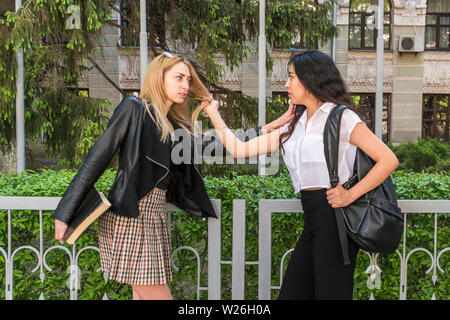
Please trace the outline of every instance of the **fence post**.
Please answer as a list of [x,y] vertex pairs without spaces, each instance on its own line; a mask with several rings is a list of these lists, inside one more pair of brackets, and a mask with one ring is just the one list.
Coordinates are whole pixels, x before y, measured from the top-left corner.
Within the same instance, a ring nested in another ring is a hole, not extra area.
[[221,199],[213,199],[212,202],[215,212],[219,219],[212,218],[208,218],[208,300],[221,300]]
[[239,199],[233,199],[233,217],[232,250],[232,300],[243,300],[244,298],[245,265],[245,243],[246,221],[246,205],[245,200]]
[[259,247],[258,251],[259,261],[258,284],[258,300],[270,300],[271,296],[271,226],[271,212],[269,206],[264,204],[268,202],[263,199],[259,199]]

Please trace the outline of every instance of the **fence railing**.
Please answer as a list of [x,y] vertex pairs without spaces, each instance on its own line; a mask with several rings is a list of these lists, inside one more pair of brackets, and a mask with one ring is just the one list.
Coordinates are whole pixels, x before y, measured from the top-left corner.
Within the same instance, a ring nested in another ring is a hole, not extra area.
[[[437,252],[437,234],[438,226],[437,217],[438,213],[450,213],[450,200],[399,200],[398,202],[404,216],[404,228],[402,244],[402,252],[396,250],[400,260],[400,289],[399,296],[401,300],[406,300],[407,282],[407,270],[408,262],[412,254],[419,251],[425,252],[430,256],[431,262],[431,266],[425,273],[433,272],[432,278],[435,283],[438,277],[437,270],[444,274],[444,270],[439,266],[439,260],[442,254],[450,250],[449,246]],[[273,213],[292,212],[302,212],[301,200],[259,200],[259,287],[258,289],[259,299],[270,299],[272,289],[280,289],[282,279],[280,274],[280,286],[272,286],[271,281],[271,216]],[[419,214],[422,213],[434,213],[434,245],[432,251],[426,248],[413,248],[407,252],[406,233],[407,222],[409,214]],[[376,273],[382,271],[377,264],[378,254],[371,254],[362,251],[369,256],[370,265],[367,269],[373,282],[379,281],[379,274]],[[292,249],[282,257],[280,270],[283,270],[283,260]]]
[[[39,260],[32,273],[39,271],[42,283],[45,278],[45,271],[51,271],[46,259],[49,252],[53,250],[62,250],[66,252],[70,262],[68,287],[69,286],[71,300],[77,300],[79,287],[78,282],[78,261],[80,254],[87,250],[93,250],[99,252],[98,248],[94,246],[87,246],[79,249],[76,243],[72,245],[72,251],[65,246],[59,245],[44,248],[43,219],[43,211],[51,211],[55,210],[61,198],[59,197],[0,197],[0,210],[7,211],[8,226],[7,249],[0,247],[0,252],[4,257],[6,265],[5,286],[5,296],[6,300],[13,300],[14,276],[14,258],[16,254],[22,250],[32,250],[36,255]],[[195,248],[188,246],[183,246],[172,250],[172,257],[181,250],[188,250],[194,252],[197,259],[197,299],[200,299],[200,291],[205,290],[208,292],[208,299],[215,300],[219,300],[221,295],[221,269],[220,265],[221,249],[221,200],[212,200],[214,209],[219,219],[208,219],[208,271],[208,287],[200,287],[200,257],[198,252]],[[39,211],[39,248],[27,245],[22,246],[12,249],[11,212],[13,211],[28,210]],[[171,204],[167,204],[166,210],[169,214],[175,211],[181,211]],[[102,299],[108,299],[106,293]],[[39,299],[44,299],[42,292]],[[0,219],[4,218],[0,211]],[[107,278],[107,274],[105,274],[105,281]],[[101,272],[98,268],[97,272]]]
[[[200,291],[207,291],[208,299],[217,300],[222,298],[221,285],[222,274],[221,266],[225,264],[232,264],[232,299],[244,299],[245,289],[245,265],[258,265],[258,299],[270,299],[272,290],[277,290],[281,287],[283,265],[287,256],[293,249],[287,250],[283,255],[280,266],[280,285],[272,285],[272,273],[271,269],[272,255],[272,225],[271,218],[273,213],[281,214],[285,212],[302,212],[301,200],[260,199],[259,204],[259,240],[258,261],[245,261],[246,215],[246,201],[241,199],[233,199],[232,252],[232,261],[222,261],[221,252],[221,200],[215,198],[212,202],[219,219],[209,218],[207,222],[208,226],[207,256],[208,266],[207,287],[200,286],[200,257],[198,252],[194,247],[184,246],[172,249],[172,257],[181,250],[189,250],[195,254],[197,261],[197,272],[196,287],[197,299],[200,299]],[[0,219],[5,219],[3,212],[7,212],[8,226],[7,248],[0,247],[0,252],[3,256],[6,264],[5,285],[5,296],[7,300],[13,300],[14,276],[14,257],[20,250],[31,250],[36,254],[38,261],[32,273],[39,271],[40,278],[43,283],[46,275],[45,271],[52,271],[47,262],[47,254],[53,250],[62,250],[67,253],[70,264],[70,279],[77,277],[79,255],[87,250],[99,251],[98,247],[90,246],[79,248],[74,244],[71,251],[66,246],[58,245],[44,248],[43,219],[43,211],[53,211],[61,198],[57,197],[0,197]],[[450,251],[449,247],[437,251],[438,214],[445,213],[450,213],[450,200],[398,200],[405,218],[402,252],[396,251],[400,261],[400,289],[399,296],[401,300],[406,300],[408,262],[413,254],[420,251],[427,253],[431,261],[430,267],[425,273],[433,272],[432,281],[434,282],[445,273],[439,263],[440,259],[445,252]],[[30,210],[39,211],[39,247],[25,245],[12,249],[11,211]],[[407,248],[406,237],[407,220],[410,214],[432,213],[434,217],[434,248]],[[364,252],[369,258],[370,263],[367,269],[369,276],[368,284],[378,282],[380,269],[377,263],[378,254],[371,254]],[[76,281],[69,281],[70,299],[77,300],[79,287]],[[166,210],[169,214],[169,224],[171,212],[181,211],[171,204],[167,204]],[[40,299],[45,299],[41,292]],[[108,299],[106,293],[103,298]]]

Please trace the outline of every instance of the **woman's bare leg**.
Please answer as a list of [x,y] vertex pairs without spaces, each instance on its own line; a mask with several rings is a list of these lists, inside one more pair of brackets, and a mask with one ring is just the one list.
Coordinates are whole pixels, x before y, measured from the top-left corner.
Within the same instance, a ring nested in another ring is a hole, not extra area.
[[133,300],[142,300],[135,289],[134,290],[134,285],[133,287],[132,293],[133,295]]
[[136,300],[173,300],[171,292],[167,285],[132,285],[133,289],[133,299]]

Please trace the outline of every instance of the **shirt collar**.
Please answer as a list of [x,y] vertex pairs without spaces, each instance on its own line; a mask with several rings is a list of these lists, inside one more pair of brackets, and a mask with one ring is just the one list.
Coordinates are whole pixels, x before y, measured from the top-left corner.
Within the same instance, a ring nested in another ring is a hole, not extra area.
[[307,111],[306,108],[299,120],[300,123],[303,127],[304,128],[306,123],[307,117]]
[[[337,105],[331,102],[326,102],[322,104],[316,112],[316,113],[320,111],[321,111],[328,114],[332,109],[332,108],[336,106]],[[306,108],[304,112],[298,121],[305,127],[306,122],[307,118],[307,113]]]
[[322,111],[326,113],[329,113],[330,112],[332,108],[336,106],[337,105],[331,102],[325,102],[319,109],[318,111]]

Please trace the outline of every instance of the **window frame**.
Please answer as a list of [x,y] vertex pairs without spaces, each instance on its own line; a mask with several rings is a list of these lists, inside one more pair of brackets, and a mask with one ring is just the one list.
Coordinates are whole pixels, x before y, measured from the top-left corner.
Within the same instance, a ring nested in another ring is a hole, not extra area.
[[[437,16],[436,17],[436,22],[435,24],[431,24],[425,23],[425,33],[424,46],[426,51],[450,51],[450,40],[448,48],[440,48],[439,44],[440,40],[440,29],[442,25],[441,25],[440,20],[441,16],[449,17],[450,19],[450,12],[428,12],[427,11],[426,16],[433,15]],[[435,29],[435,35],[436,43],[435,48],[430,49],[426,47],[426,35],[427,27],[434,27]],[[442,26],[446,27],[450,28],[450,21],[449,23]]]
[[[373,15],[363,11],[356,11],[352,12],[352,4],[353,0],[351,0],[349,4],[349,12],[348,35],[348,51],[376,51],[376,40],[378,36],[378,29],[376,28],[372,29],[374,43],[372,47],[365,46],[365,31],[367,27],[366,20],[367,17]],[[352,26],[359,26],[361,29],[361,33],[359,41],[360,46],[357,48],[350,48],[350,31]],[[389,34],[389,42],[387,47],[383,47],[385,51],[392,51],[392,4],[390,0],[388,0],[389,6],[389,24],[384,23],[384,16],[383,19],[383,29],[388,26]],[[350,22],[350,16],[353,14],[361,14],[361,20],[359,24]]]
[[[135,39],[131,36],[129,36],[119,28],[118,30],[119,32],[118,43],[119,47],[124,48],[138,48],[140,39],[139,38]],[[131,9],[127,7],[127,5],[126,1],[118,1],[118,3],[120,11],[125,13],[126,14],[132,14]],[[129,21],[119,13],[118,16],[118,24],[122,27],[127,27],[129,23]],[[133,40],[137,40],[136,41],[135,45]]]
[[[446,142],[450,142],[450,94],[430,94],[424,93],[422,99],[422,126],[421,135],[423,139],[433,138],[437,138],[438,140],[442,140]],[[437,120],[435,115],[437,110],[436,105],[436,101],[438,97],[447,97],[447,106],[445,123],[444,130],[444,135],[442,139],[438,136],[426,135],[426,128],[425,123],[428,122],[432,123],[430,129],[434,123],[440,122],[444,120]],[[433,99],[432,106],[433,104],[433,108],[429,109],[425,103],[426,96]],[[425,112],[431,112],[433,113],[431,118],[425,118]]]
[[[375,106],[376,100],[375,102],[376,93],[372,92],[348,92],[353,102],[353,96],[360,96],[371,97],[373,100],[373,108],[361,108],[357,105],[354,105],[356,110],[364,117],[362,120],[366,123],[367,127],[373,132],[375,132],[375,123],[370,119],[375,119],[375,110],[376,104]],[[391,137],[391,123],[392,97],[392,93],[386,91],[383,95],[382,125],[382,130],[383,132],[384,122],[386,125],[386,134],[382,133],[382,141],[386,143],[386,142],[390,141]],[[364,112],[369,112],[372,116],[368,119],[365,118]],[[387,98],[386,106],[384,102]],[[386,111],[386,117],[383,116]]]

